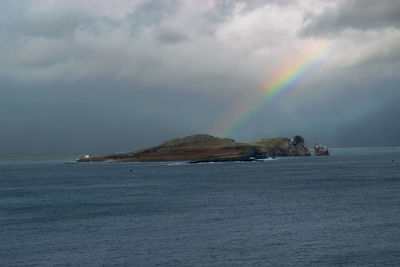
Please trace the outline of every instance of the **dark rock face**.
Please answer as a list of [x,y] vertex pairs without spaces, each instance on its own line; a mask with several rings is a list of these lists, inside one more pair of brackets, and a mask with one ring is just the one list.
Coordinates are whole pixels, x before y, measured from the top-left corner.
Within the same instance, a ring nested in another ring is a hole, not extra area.
[[302,136],[298,135],[297,135],[293,137],[293,144],[297,146],[298,145],[304,145],[304,138]]
[[329,155],[329,151],[327,146],[323,146],[317,143],[314,146],[314,155],[317,156],[327,156]]
[[304,138],[302,136],[298,135],[295,135],[290,141],[289,145],[289,149],[292,155],[299,156],[309,156],[311,155],[308,149],[305,144]]

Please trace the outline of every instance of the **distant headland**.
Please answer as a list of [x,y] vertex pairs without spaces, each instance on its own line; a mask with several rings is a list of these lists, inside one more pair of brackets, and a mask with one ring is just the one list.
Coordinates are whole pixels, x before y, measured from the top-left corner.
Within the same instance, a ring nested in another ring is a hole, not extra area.
[[194,163],[201,162],[249,161],[252,161],[272,157],[299,156],[311,156],[302,136],[297,135],[292,138],[281,137],[269,138],[263,138],[259,141],[246,143],[242,142],[237,142],[230,138],[222,138],[216,137],[206,134],[196,134],[188,136],[169,140],[157,146],[142,149],[126,153],[119,153],[93,156],[87,155],[83,157],[75,159],[78,162],[96,162],[105,161],[128,162],[151,162],[174,161],[186,161]]

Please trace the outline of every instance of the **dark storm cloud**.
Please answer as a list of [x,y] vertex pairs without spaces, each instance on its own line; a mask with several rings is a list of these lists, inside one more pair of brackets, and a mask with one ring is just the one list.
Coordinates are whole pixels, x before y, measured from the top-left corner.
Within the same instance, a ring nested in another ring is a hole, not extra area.
[[320,14],[308,13],[305,17],[306,27],[302,32],[307,35],[330,34],[334,34],[343,30],[349,29],[366,30],[389,27],[400,28],[400,1],[396,0],[384,0],[380,1],[372,0],[350,0],[346,1],[342,1],[338,6],[329,8]]
[[336,130],[335,135],[330,137],[331,141],[342,146],[391,146],[394,144],[399,144],[400,126],[397,122],[399,120],[400,108],[396,99],[388,100],[381,107],[374,112],[369,114],[368,116],[362,117],[350,123],[344,124]]
[[[390,146],[399,144],[400,126],[397,122],[400,112],[400,107],[397,102],[400,97],[400,92],[398,86],[400,79],[389,80],[383,79],[369,80],[365,78],[351,82],[343,80],[330,84],[320,83],[314,83],[313,86],[322,90],[331,89],[320,96],[304,94],[290,95],[285,99],[266,105],[241,129],[239,139],[253,140],[260,136],[290,136],[296,133],[302,134],[305,138],[307,145],[312,146],[316,141],[331,146]],[[266,125],[270,127],[254,127],[254,125]],[[344,78],[336,76],[337,79]]]
[[42,155],[92,153],[103,153],[113,151],[133,150],[141,147],[153,145],[165,139],[201,132],[202,128],[212,123],[210,119],[224,108],[218,101],[219,97],[217,92],[213,97],[200,91],[183,92],[182,90],[166,91],[162,88],[133,88],[130,83],[100,80],[96,81],[73,83],[45,83],[33,88],[29,85],[5,84],[7,90],[2,90],[3,96],[0,100],[0,156],[37,155]]

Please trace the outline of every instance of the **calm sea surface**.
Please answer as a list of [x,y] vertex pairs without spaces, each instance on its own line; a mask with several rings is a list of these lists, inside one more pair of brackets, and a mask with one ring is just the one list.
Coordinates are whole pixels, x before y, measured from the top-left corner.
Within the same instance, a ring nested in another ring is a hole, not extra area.
[[51,266],[56,265],[85,266],[267,266],[299,266],[354,265],[365,266],[400,265],[400,148],[388,149],[335,149],[331,157],[286,158],[254,163],[187,164],[143,163],[93,163],[69,164],[62,160],[44,161],[0,161],[0,266]]

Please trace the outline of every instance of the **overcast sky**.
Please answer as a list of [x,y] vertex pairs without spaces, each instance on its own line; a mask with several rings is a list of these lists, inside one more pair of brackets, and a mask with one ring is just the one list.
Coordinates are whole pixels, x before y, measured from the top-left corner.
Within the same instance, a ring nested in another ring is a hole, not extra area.
[[216,130],[223,120],[235,111],[245,99],[257,94],[263,86],[283,66],[295,60],[311,47],[322,42],[332,43],[335,49],[328,59],[280,99],[266,103],[229,137],[242,141],[256,140],[262,137],[303,135],[308,145],[318,142],[332,146],[381,146],[400,145],[400,0],[253,0],[249,1],[227,0],[216,1],[196,0],[114,0],[1,0],[0,5],[0,156],[49,155],[68,155],[125,151],[159,143],[167,139],[196,133],[225,134]]

